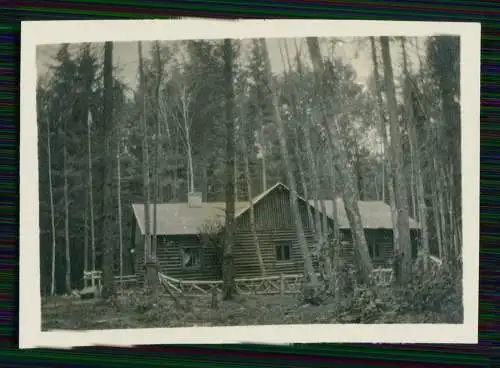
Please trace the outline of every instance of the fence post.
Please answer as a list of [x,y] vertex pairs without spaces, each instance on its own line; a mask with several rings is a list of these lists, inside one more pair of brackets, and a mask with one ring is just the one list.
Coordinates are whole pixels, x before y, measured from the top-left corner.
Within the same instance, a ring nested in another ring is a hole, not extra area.
[[285,289],[284,280],[284,276],[282,272],[280,275],[280,295],[283,296],[284,294],[284,287]]

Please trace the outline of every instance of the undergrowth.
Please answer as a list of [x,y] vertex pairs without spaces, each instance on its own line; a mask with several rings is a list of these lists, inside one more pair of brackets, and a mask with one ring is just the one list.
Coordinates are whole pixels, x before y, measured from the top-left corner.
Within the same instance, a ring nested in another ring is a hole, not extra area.
[[424,270],[420,263],[416,261],[408,285],[382,285],[372,284],[365,286],[358,285],[349,266],[344,266],[338,277],[338,289],[340,293],[336,296],[323,296],[321,302],[314,305],[304,303],[304,295],[258,295],[238,296],[232,301],[219,301],[217,308],[211,308],[211,296],[181,297],[177,303],[163,292],[153,295],[146,293],[141,289],[132,289],[106,300],[95,300],[85,301],[70,299],[45,304],[42,308],[43,329],[87,329],[194,326],[325,323],[463,323],[462,292],[462,275],[459,267],[445,265]]

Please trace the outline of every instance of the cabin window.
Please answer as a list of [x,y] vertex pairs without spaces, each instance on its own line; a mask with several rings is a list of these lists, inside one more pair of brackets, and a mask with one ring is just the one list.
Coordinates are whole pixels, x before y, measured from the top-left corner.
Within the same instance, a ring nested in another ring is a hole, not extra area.
[[289,243],[279,243],[275,245],[276,256],[276,260],[279,261],[289,261],[291,258],[291,244]]
[[379,242],[373,240],[369,242],[369,253],[371,258],[374,259],[378,259],[382,258],[382,244]]
[[181,257],[182,267],[185,268],[198,268],[200,265],[200,253],[199,249],[189,248],[182,248],[181,251]]

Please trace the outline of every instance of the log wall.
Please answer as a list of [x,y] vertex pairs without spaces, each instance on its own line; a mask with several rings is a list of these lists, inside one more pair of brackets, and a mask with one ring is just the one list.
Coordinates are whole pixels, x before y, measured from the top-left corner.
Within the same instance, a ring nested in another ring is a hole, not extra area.
[[[171,277],[186,280],[214,280],[220,278],[220,269],[217,264],[217,259],[215,249],[202,247],[198,236],[194,235],[181,235],[177,236],[158,236],[158,245],[156,255],[163,273]],[[182,267],[181,256],[182,248],[193,249],[199,250],[200,258],[200,264],[198,267],[186,268]],[[136,245],[136,272],[142,280],[145,272],[144,266],[143,237],[142,235]]]
[[[267,276],[286,274],[301,274],[303,270],[303,255],[296,235],[295,220],[290,204],[289,191],[279,187],[274,192],[270,193],[254,206],[255,223],[262,256]],[[184,280],[216,280],[221,278],[220,267],[216,252],[214,248],[203,247],[197,234],[182,236],[159,236],[158,241],[157,256],[163,273],[174,278]],[[262,275],[258,259],[256,246],[253,241],[249,210],[237,219],[237,228],[233,250],[236,277],[243,278],[258,277]],[[393,247],[392,230],[365,230],[368,245],[373,249],[376,243],[379,249],[378,255],[372,258],[375,267],[388,267],[394,254]],[[181,251],[182,247],[200,249],[201,266],[197,268],[183,268],[181,262]],[[299,209],[307,243],[311,250],[314,243],[313,231],[314,226],[309,220],[306,203],[299,201]],[[135,255],[136,273],[142,278],[144,274],[143,238],[137,228],[135,239]],[[340,255],[345,259],[353,259],[353,249],[349,229],[340,231],[345,241]],[[290,243],[290,260],[279,261],[276,256],[276,246],[280,243]],[[417,246],[416,231],[412,230],[413,247],[415,257]],[[310,206],[312,214],[314,220],[314,209]],[[313,259],[314,264],[317,271],[317,262]],[[328,219],[330,226],[332,221]]]

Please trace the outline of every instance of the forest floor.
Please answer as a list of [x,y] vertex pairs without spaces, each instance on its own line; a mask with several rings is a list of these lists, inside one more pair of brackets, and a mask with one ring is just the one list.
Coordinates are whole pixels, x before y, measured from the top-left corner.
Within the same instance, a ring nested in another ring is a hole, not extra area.
[[[219,301],[217,308],[211,308],[211,296],[184,296],[180,298],[180,305],[167,295],[163,293],[153,299],[138,290],[131,290],[106,302],[100,299],[90,299],[84,300],[72,297],[54,297],[44,298],[42,304],[42,331],[63,329],[76,330],[138,328],[255,325],[333,323],[461,323],[447,313],[397,313],[391,308],[378,308],[374,303],[367,308],[358,308],[339,304],[328,300],[317,306],[302,303],[298,295],[259,295],[237,296],[231,301]],[[367,316],[366,311],[371,309],[375,312]]]

